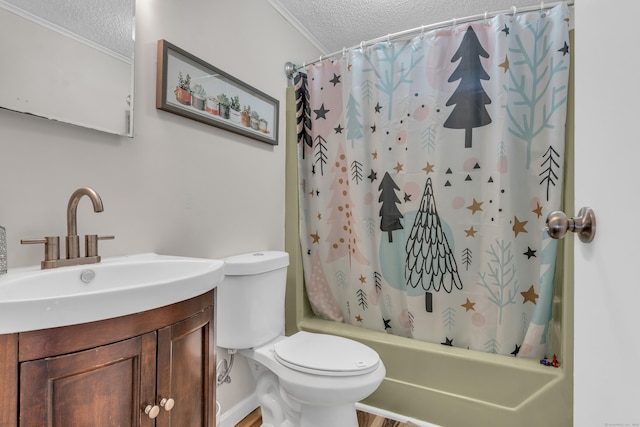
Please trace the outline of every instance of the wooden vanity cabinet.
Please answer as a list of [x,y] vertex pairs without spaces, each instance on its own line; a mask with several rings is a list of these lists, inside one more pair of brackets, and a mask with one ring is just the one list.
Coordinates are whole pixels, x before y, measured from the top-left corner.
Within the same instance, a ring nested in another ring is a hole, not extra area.
[[141,417],[138,402],[146,400],[152,403],[155,392],[153,385],[155,364],[156,338],[155,333],[150,333],[145,335],[79,352],[20,363],[20,377],[19,410],[20,426],[153,426],[153,419]]
[[0,335],[0,427],[6,427],[65,427],[74,426],[211,427],[215,426],[215,364],[213,291],[192,299],[141,313],[92,323],[14,334]]
[[[158,330],[157,400],[160,404],[162,417],[157,416],[156,427],[173,427],[194,426],[211,427],[215,426],[215,357],[211,354],[214,350],[213,331],[213,310],[212,307],[183,321]],[[163,403],[163,399],[174,399],[172,408]]]

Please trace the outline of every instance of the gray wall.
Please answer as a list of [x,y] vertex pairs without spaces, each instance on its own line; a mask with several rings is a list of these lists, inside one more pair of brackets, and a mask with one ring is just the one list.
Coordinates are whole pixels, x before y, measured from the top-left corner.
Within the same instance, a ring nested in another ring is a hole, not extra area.
[[[78,233],[115,234],[116,240],[100,242],[100,254],[106,256],[150,252],[175,255],[218,258],[255,249],[284,249],[284,190],[285,170],[284,127],[286,78],[282,69],[286,61],[301,62],[318,56],[319,52],[284,20],[265,0],[243,2],[215,0],[137,0],[136,33],[134,138],[119,137],[0,109],[0,224],[7,228],[9,268],[40,263],[43,255],[42,247],[20,245],[21,238],[66,234],[66,207],[69,196],[78,187],[91,186],[103,197],[104,213],[94,214],[88,200],[83,200],[78,207]],[[156,44],[158,39],[165,39],[247,83],[280,100],[280,145],[273,146],[155,109]],[[218,389],[224,412],[252,392],[252,379],[240,362],[234,370],[233,382]]]

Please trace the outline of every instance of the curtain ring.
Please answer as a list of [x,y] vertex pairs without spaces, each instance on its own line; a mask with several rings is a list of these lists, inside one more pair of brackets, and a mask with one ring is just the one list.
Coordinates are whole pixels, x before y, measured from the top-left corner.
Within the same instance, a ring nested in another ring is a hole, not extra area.
[[388,34],[387,37],[387,44],[390,44],[390,34]]
[[346,47],[343,47],[342,54],[343,58],[346,57]]
[[455,31],[455,28],[457,24],[457,18],[453,17],[455,18],[452,18],[452,31]]
[[484,21],[485,25],[488,25],[488,11],[485,11],[484,16]]
[[541,1],[541,7],[540,11],[543,12],[544,12],[544,1]]
[[364,50],[364,41],[361,41],[360,45],[360,49],[363,50]]
[[318,62],[321,63],[322,61],[322,55],[320,55]]
[[517,12],[517,10],[516,6],[512,6],[513,13],[513,17],[515,17]]
[[421,30],[420,37],[421,41],[424,37],[424,33],[425,27],[424,25],[421,25]]

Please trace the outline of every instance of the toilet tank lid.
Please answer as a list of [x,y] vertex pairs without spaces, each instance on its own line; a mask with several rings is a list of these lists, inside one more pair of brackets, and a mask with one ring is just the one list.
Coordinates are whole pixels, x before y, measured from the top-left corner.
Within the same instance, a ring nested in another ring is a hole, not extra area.
[[278,251],[261,251],[232,256],[224,259],[225,275],[251,275],[263,273],[273,270],[289,266],[289,253]]

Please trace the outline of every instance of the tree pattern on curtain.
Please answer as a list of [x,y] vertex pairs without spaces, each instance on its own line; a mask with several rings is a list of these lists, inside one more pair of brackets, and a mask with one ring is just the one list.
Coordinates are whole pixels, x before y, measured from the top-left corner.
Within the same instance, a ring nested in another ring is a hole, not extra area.
[[347,52],[340,58],[314,65],[295,77],[300,181],[300,225],[306,288],[313,311],[320,317],[434,343],[508,355],[543,358],[548,348],[557,242],[547,237],[544,224],[548,213],[560,208],[564,155],[564,139],[569,68],[568,7],[562,3],[551,10],[517,15],[500,15],[491,19],[425,33],[410,40],[387,42]]

